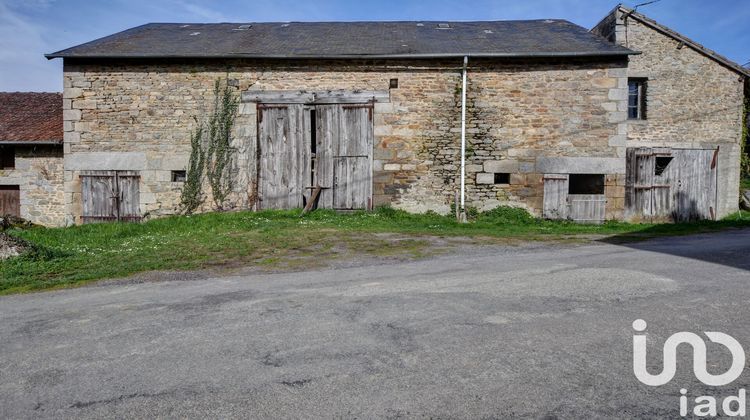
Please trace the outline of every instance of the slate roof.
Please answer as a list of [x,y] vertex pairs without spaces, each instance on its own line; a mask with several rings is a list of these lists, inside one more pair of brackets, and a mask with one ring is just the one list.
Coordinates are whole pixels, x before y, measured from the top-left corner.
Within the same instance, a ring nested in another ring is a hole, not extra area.
[[0,92],[0,144],[17,143],[32,143],[36,144],[57,143],[62,143],[63,137],[63,102],[61,93],[13,92]]
[[155,58],[160,57],[193,58],[430,58],[471,56],[476,57],[566,57],[589,56],[621,56],[636,53],[626,48],[614,44],[567,20],[546,20],[451,22],[320,22],[196,24],[152,23],[130,29],[74,47],[46,55],[47,58]]

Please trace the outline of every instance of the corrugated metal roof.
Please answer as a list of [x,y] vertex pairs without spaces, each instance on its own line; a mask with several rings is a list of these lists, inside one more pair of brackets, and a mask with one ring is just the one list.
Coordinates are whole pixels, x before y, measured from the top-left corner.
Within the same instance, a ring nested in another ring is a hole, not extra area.
[[0,92],[0,144],[7,144],[32,143],[36,144],[51,143],[62,143],[63,137],[63,106],[62,93],[16,92]]
[[151,23],[47,55],[48,58],[130,58],[151,58],[164,57],[187,58],[224,58],[228,57],[275,58],[422,58],[463,56],[484,57],[563,57],[586,56],[620,56],[635,53],[628,49],[614,44],[566,20],[543,20],[467,22],[319,22],[197,24]]

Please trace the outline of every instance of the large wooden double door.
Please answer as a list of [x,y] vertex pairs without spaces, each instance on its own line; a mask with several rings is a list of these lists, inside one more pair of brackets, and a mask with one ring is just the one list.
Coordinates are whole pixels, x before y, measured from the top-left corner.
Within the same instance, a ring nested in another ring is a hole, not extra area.
[[321,189],[317,204],[319,208],[329,208],[342,210],[371,209],[372,198],[373,104],[337,104],[309,106],[301,104],[258,104],[258,148],[259,152],[258,179],[259,208],[265,209],[301,208],[311,197],[312,191],[320,185]]

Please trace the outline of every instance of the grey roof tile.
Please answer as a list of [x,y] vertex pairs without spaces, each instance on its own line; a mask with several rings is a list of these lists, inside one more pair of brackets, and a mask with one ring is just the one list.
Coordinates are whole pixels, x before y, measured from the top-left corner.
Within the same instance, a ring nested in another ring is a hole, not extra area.
[[[467,22],[315,22],[190,24],[168,23],[151,23],[47,55],[48,58],[64,57],[99,58],[130,57],[137,58],[162,57],[207,58],[242,57],[265,58],[403,58],[468,56],[483,57],[619,56],[635,53],[628,49],[614,44],[567,20],[542,20]],[[440,24],[448,24],[449,29],[442,29]]]

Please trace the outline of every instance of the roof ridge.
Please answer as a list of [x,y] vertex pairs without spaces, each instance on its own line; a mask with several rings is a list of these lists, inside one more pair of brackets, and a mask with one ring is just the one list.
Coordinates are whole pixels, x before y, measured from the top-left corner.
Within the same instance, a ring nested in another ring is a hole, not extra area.
[[736,62],[717,52],[664,25],[659,23],[655,20],[645,15],[623,5],[619,4],[616,8],[624,12],[629,16],[676,40],[680,41],[694,50],[712,59],[746,77],[750,77],[750,69],[745,68]]

